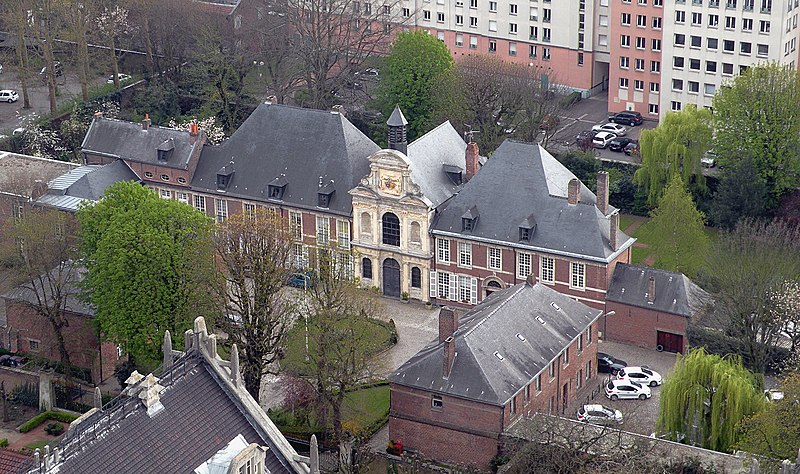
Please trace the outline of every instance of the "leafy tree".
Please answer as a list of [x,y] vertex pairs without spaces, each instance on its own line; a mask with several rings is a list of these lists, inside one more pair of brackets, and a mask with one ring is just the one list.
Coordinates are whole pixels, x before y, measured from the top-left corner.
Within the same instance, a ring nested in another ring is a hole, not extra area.
[[646,190],[650,207],[656,205],[660,196],[675,174],[679,175],[696,197],[705,192],[706,187],[700,162],[702,155],[710,148],[712,141],[712,122],[711,112],[706,109],[698,109],[693,105],[689,105],[680,112],[670,112],[655,129],[641,131],[641,147],[642,165],[635,175],[635,182]]
[[709,239],[704,230],[705,219],[702,213],[698,211],[690,195],[684,187],[680,175],[675,174],[659,200],[657,208],[651,212],[653,232],[660,237],[658,243],[659,265],[667,269],[693,275],[703,262],[690,257],[696,255],[705,255],[709,245]]
[[434,86],[449,69],[453,67],[453,60],[447,47],[435,37],[422,30],[399,33],[389,54],[385,59],[378,96],[378,100],[384,113],[388,117],[395,105],[399,105],[409,121],[408,141],[411,141],[425,133],[433,109],[432,92]]
[[131,355],[140,367],[150,369],[159,361],[161,337],[165,330],[178,335],[190,328],[195,317],[204,316],[213,322],[217,306],[213,298],[217,278],[213,263],[211,238],[213,222],[208,217],[177,201],[160,199],[153,191],[133,182],[120,182],[108,187],[104,199],[93,205],[83,206],[78,213],[81,229],[80,253],[87,270],[84,286],[88,300],[96,307],[96,320],[102,335],[120,346]]
[[764,379],[744,368],[740,357],[723,358],[719,356],[707,354],[701,348],[692,350],[685,356],[679,356],[672,372],[663,385],[661,391],[657,429],[669,439],[718,451],[729,452],[738,440],[738,425],[740,421],[765,409],[766,402],[762,392]]
[[795,459],[800,441],[800,404],[796,401],[800,399],[800,373],[791,373],[781,381],[781,389],[784,394],[784,398],[768,404],[767,409],[744,420],[741,425],[741,436],[736,447],[747,452],[775,459]]
[[778,220],[767,221],[744,220],[739,222],[733,231],[720,233],[708,254],[704,277],[706,287],[717,294],[712,316],[728,335],[738,339],[742,345],[742,354],[756,371],[764,372],[787,316],[774,312],[775,296],[788,281],[795,280],[800,274],[800,228]]
[[712,203],[711,214],[716,224],[731,230],[741,218],[756,218],[764,215],[767,198],[766,186],[762,178],[758,174],[751,157],[745,155],[741,160],[733,164],[723,175],[717,191],[714,196]]
[[222,329],[240,349],[240,360],[246,389],[258,400],[263,375],[277,373],[273,364],[277,361],[289,328],[297,311],[293,296],[283,290],[291,271],[293,241],[285,219],[259,207],[251,213],[236,213],[223,223],[215,236],[215,251],[224,276],[220,289],[225,303],[225,315],[219,323]]
[[714,147],[721,165],[729,167],[743,158],[751,159],[759,177],[765,185],[767,194],[766,207],[769,211],[775,207],[782,194],[797,187],[800,182],[800,77],[794,68],[774,63],[750,67],[715,95],[713,102],[715,129],[716,133]]

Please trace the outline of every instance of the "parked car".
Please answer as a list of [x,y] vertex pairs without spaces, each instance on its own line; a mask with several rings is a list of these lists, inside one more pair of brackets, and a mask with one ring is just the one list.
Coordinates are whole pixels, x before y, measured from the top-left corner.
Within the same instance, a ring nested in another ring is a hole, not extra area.
[[[132,80],[132,76],[123,73],[119,73],[118,75],[120,83],[121,83]],[[107,79],[107,84],[113,84],[114,82],[114,77],[112,73]]]
[[4,101],[9,103],[16,102],[19,98],[18,93],[14,90],[0,90],[0,101]]
[[639,155],[640,153],[640,148],[639,144],[635,142],[632,142],[625,146],[623,150],[626,155],[630,156],[635,155]]
[[627,134],[627,130],[624,126],[613,123],[607,123],[605,124],[597,125],[593,126],[593,130],[599,131],[603,131],[612,133],[618,136],[623,136]]
[[606,148],[611,141],[616,138],[615,134],[609,132],[601,131],[595,135],[592,141],[594,148]]
[[0,365],[10,367],[20,367],[24,365],[27,361],[26,357],[18,356],[14,356],[6,354],[7,355],[0,356]]
[[608,115],[608,120],[613,123],[626,124],[632,126],[640,125],[644,122],[641,113],[633,111],[620,111],[622,112],[612,113]]
[[633,139],[622,137],[618,137],[609,143],[608,149],[615,152],[622,152],[628,144],[633,143]]
[[599,373],[608,373],[615,374],[621,369],[625,368],[627,365],[626,361],[621,360],[602,352],[597,352],[597,365]]
[[309,272],[300,273],[300,272],[291,274],[287,282],[288,285],[297,288],[306,289],[314,286],[313,272],[309,271]]
[[606,384],[605,391],[607,397],[612,400],[625,399],[637,399],[644,400],[651,397],[651,391],[649,387],[630,380],[611,380]]
[[714,167],[716,165],[716,161],[717,155],[713,150],[708,150],[701,158],[701,164],[703,167],[710,168]]
[[768,389],[764,390],[764,394],[767,401],[771,402],[775,402],[784,399],[784,392],[779,389]]
[[633,367],[626,367],[618,371],[617,376],[617,380],[624,380],[626,379],[640,383],[644,385],[649,385],[651,388],[662,384],[662,376],[658,373],[646,367],[631,366]]
[[616,410],[597,404],[593,404],[591,405],[584,405],[577,411],[577,419],[580,421],[598,424],[623,424],[623,416],[620,410]]

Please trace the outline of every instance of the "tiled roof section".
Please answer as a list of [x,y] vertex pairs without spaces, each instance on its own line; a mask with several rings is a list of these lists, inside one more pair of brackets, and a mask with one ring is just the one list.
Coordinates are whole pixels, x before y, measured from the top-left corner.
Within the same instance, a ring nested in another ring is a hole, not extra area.
[[7,449],[0,449],[0,474],[16,474],[25,470],[25,468],[29,468],[33,467],[33,458],[18,452]]
[[123,160],[117,160],[105,165],[86,165],[75,169],[49,182],[47,193],[36,200],[39,204],[67,211],[77,211],[80,204],[85,201],[99,201],[109,186],[120,181],[138,181],[139,179]]
[[466,168],[465,156],[466,144],[460,135],[451,124],[447,121],[427,133],[407,146],[407,156],[411,166],[411,178],[420,188],[421,193],[430,203],[431,207],[436,207],[459,191],[460,186],[454,183],[447,175],[445,168],[456,167],[462,171]]
[[532,286],[526,282],[495,293],[462,317],[454,337],[456,355],[448,378],[443,378],[443,344],[436,340],[424,348],[398,369],[390,378],[393,383],[502,406],[540,372],[575,338],[600,316],[602,311],[591,308],[539,283]]
[[[683,316],[690,318],[700,311],[706,306],[713,302],[712,297],[705,291],[683,274],[654,268],[624,264],[617,264],[606,294],[606,300]],[[655,298],[652,304],[648,302],[649,282],[650,277],[654,277],[655,287]]]
[[15,194],[28,197],[33,195],[34,187],[41,187],[43,192],[47,182],[78,167],[79,165],[71,163],[0,151],[0,192]]
[[[194,140],[187,131],[153,125],[150,125],[147,130],[143,129],[142,124],[106,118],[95,118],[92,122],[82,144],[82,152],[135,162],[144,163],[178,169],[188,169],[188,163],[196,147],[202,146],[201,136]],[[166,162],[159,162],[157,150],[162,144],[170,139],[174,140],[174,148]]]
[[[539,145],[506,140],[472,179],[464,185],[462,190],[439,208],[432,226],[432,233],[443,235],[461,235],[461,216],[475,205],[482,212],[475,228],[469,232],[469,238],[488,242],[606,262],[622,249],[632,245],[633,239],[618,230],[618,250],[612,250],[609,243],[610,217],[602,214],[596,207],[596,196],[581,183],[580,202],[576,205],[570,205],[567,200],[567,185],[575,176]],[[519,225],[527,220],[528,224],[535,223],[536,227],[529,242],[519,241]],[[613,207],[609,213],[617,212]]]
[[331,185],[337,192],[331,196],[328,212],[350,216],[353,203],[348,192],[365,176],[369,174],[369,156],[379,150],[378,146],[351,124],[342,114],[266,103],[260,105],[230,138],[221,144],[204,148],[191,184],[195,190],[217,193],[216,182],[217,171],[234,160],[236,170],[227,186],[226,194],[252,200],[268,201],[268,184],[280,177],[285,178],[286,186],[282,201],[291,206],[310,209],[317,209],[320,176],[324,185]]
[[[94,308],[81,299],[79,284],[85,272],[84,267],[72,268],[68,262],[61,269],[60,274],[56,268],[49,273],[51,280],[46,276],[34,282],[34,286],[29,282],[16,287],[4,294],[0,295],[0,297],[12,301],[18,301],[27,303],[31,305],[38,305],[39,303],[36,293],[45,296],[45,304],[49,304],[53,301],[48,282],[57,282],[61,279],[67,282],[61,289],[67,294],[65,310],[73,313],[92,317],[95,313]],[[43,280],[45,287],[41,286]]]

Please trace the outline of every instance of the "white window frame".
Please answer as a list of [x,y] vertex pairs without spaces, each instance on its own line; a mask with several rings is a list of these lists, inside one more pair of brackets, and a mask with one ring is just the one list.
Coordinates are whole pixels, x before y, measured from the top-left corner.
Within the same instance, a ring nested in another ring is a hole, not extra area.
[[316,231],[317,245],[328,245],[330,240],[330,218],[325,216],[316,216]]
[[159,189],[159,194],[162,199],[172,199],[172,192],[171,190],[163,189]]
[[206,197],[201,195],[195,195],[194,198],[194,207],[199,211],[205,213],[206,211]]
[[570,262],[570,288],[573,289],[586,290],[586,264],[581,262]]
[[219,223],[223,222],[227,219],[228,215],[228,204],[227,200],[215,198],[215,204],[216,218]]
[[525,279],[531,274],[532,270],[532,254],[524,252],[519,252],[517,255],[517,274],[518,278]]
[[487,260],[489,269],[494,270],[502,270],[502,249],[495,247],[487,247]]
[[555,259],[552,257],[540,256],[540,282],[548,284],[555,284]]
[[350,239],[350,222],[346,220],[336,220],[337,232],[337,238],[339,248],[349,249],[351,244]]
[[450,263],[450,239],[437,238],[437,262],[444,263]]
[[290,232],[293,239],[297,240],[302,241],[303,235],[302,212],[291,211],[289,212]]
[[458,242],[459,255],[458,266],[464,268],[472,268],[472,244],[465,242]]
[[437,272],[436,278],[437,282],[438,291],[436,293],[436,298],[451,300],[451,292],[450,292],[452,281],[452,277],[450,273],[444,272]]

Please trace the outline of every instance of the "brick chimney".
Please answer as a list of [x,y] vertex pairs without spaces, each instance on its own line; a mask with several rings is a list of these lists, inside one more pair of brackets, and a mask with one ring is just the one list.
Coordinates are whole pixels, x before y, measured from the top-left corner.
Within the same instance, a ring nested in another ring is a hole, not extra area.
[[196,137],[199,133],[199,127],[198,123],[194,121],[190,123],[190,136],[192,137]]
[[604,171],[601,171],[597,173],[596,183],[597,191],[597,207],[603,215],[608,215],[609,199],[609,177],[608,173]]
[[580,181],[576,178],[574,178],[569,181],[568,186],[568,203],[571,205],[577,205],[579,201],[580,197]]
[[149,114],[146,114],[145,118],[142,122],[142,129],[144,130],[148,130],[151,124],[151,120],[149,118]]
[[609,231],[610,246],[613,251],[617,250],[619,246],[618,241],[619,219],[619,214],[620,213],[616,212],[611,215],[609,220],[610,224],[610,233]]
[[656,292],[655,283],[655,278],[651,275],[648,280],[648,284],[647,299],[648,304],[653,304],[655,299],[655,290]]
[[93,115],[94,119],[102,119],[103,117],[103,112],[101,111],[96,111]]
[[443,378],[448,378],[450,374],[454,359],[455,355],[455,340],[453,336],[451,336],[446,338],[444,342],[443,353]]
[[440,309],[439,318],[439,343],[444,342],[447,338],[452,336],[458,330],[458,317],[455,312],[451,307],[445,306]]
[[465,153],[465,159],[466,163],[465,170],[465,181],[469,181],[477,172],[479,167],[479,149],[477,144],[470,139],[470,141],[467,145]]

